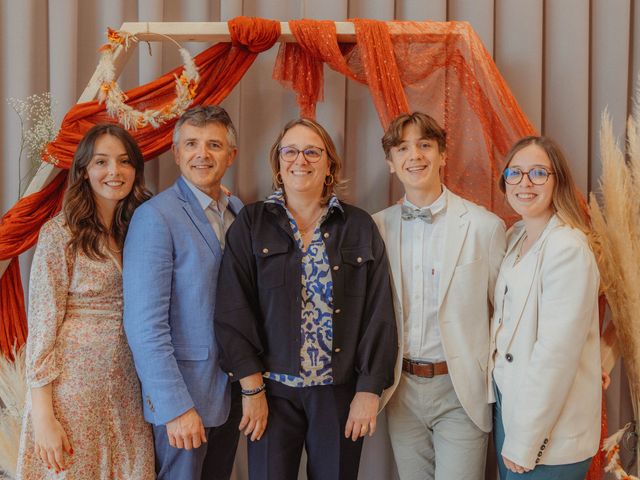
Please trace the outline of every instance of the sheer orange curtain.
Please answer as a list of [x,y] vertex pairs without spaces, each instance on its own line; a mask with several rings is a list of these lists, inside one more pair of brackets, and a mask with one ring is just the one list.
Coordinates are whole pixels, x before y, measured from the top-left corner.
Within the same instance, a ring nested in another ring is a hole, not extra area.
[[[65,188],[66,170],[59,173],[55,180],[43,190],[22,199],[3,216],[0,225],[0,260],[13,259],[0,282],[0,317],[2,324],[0,331],[0,347],[5,355],[10,355],[10,348],[15,342],[19,347],[26,340],[26,319],[23,294],[16,256],[35,245],[41,225],[60,210],[62,197]],[[259,53],[272,47],[280,36],[280,22],[257,18],[239,17],[228,22],[232,42],[216,44],[194,58],[202,79],[192,104],[218,104],[229,94],[251,65]],[[93,101],[74,106],[66,115],[57,138],[46,147],[43,160],[55,162],[56,166],[65,169],[69,168],[77,145],[84,134],[96,123],[114,120],[105,112],[105,105]],[[126,92],[128,104],[140,109],[154,108],[158,109],[174,101],[174,74],[181,73],[179,67],[149,83]],[[131,132],[137,141],[146,159],[154,158],[170,148],[174,120],[155,129],[149,126]]]
[[315,116],[315,102],[322,99],[322,63],[354,80],[367,84],[383,128],[399,113],[419,110],[430,114],[442,124],[447,132],[447,165],[444,172],[446,185],[452,190],[490,209],[511,223],[514,217],[497,186],[502,160],[511,144],[524,135],[535,134],[535,129],[523,113],[478,36],[466,22],[389,22],[355,19],[357,42],[355,46],[338,45],[334,23],[309,20],[290,21],[290,26],[299,43],[281,45],[273,76],[295,91],[302,115]]
[[[315,118],[316,103],[323,100],[323,64],[352,79],[368,85],[381,122],[385,127],[398,114],[409,111],[409,107],[402,85],[397,63],[386,61],[393,57],[393,47],[386,23],[367,19],[353,19],[356,29],[356,44],[338,44],[335,22],[305,19],[291,21],[289,25],[297,43],[284,43],[280,48],[274,69],[273,78],[280,81],[285,87],[293,89],[296,93],[301,116]],[[362,48],[363,45],[375,45],[375,48]],[[360,55],[352,55],[353,51],[360,52]]]

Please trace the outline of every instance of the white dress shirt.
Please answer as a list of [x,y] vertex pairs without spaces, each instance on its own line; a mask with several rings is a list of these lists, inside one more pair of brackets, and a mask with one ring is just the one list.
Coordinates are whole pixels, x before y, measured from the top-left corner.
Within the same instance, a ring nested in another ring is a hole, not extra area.
[[234,219],[234,215],[228,208],[229,200],[226,194],[220,191],[219,199],[216,201],[196,187],[183,176],[182,178],[194,194],[205,214],[220,244],[221,250],[224,250],[225,244],[225,236],[227,231]]
[[[404,358],[435,362],[445,361],[438,319],[438,296],[442,262],[444,251],[445,221],[448,191],[443,187],[443,193],[429,207],[433,217],[432,224],[419,219],[401,221],[401,244],[404,326]],[[418,208],[405,198],[403,204],[411,208]]]

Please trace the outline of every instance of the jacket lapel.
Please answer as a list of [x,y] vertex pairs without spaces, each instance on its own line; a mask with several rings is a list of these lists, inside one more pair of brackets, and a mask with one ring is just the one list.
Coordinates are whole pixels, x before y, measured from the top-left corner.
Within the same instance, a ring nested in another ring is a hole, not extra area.
[[[534,258],[525,258],[521,259],[518,274],[517,283],[513,288],[513,295],[510,308],[513,321],[511,322],[507,345],[509,347],[522,316],[528,299],[531,294],[532,288],[538,276],[539,266],[541,259],[541,251],[548,235],[558,223],[556,216],[553,216],[550,220],[531,251],[526,254]],[[525,233],[524,227],[519,231],[514,233],[509,240],[508,252],[512,251]]]
[[447,192],[447,213],[445,219],[444,255],[438,294],[438,308],[440,308],[450,285],[455,268],[466,237],[469,226],[469,220],[466,218],[467,210],[460,198],[451,192]]
[[391,268],[394,291],[396,297],[397,305],[402,306],[402,273],[401,250],[401,231],[402,225],[400,207],[399,205],[393,205],[385,215],[384,222],[386,232],[384,234],[387,247],[387,252]]
[[216,256],[221,256],[222,253],[219,242],[211,225],[198,201],[193,193],[180,176],[176,184],[179,196],[183,203],[183,209],[201,235],[212,252]]

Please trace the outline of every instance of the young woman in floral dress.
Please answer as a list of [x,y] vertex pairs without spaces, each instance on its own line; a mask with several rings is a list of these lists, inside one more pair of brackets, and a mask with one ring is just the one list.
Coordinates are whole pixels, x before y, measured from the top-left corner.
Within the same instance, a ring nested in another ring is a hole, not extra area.
[[27,342],[27,381],[29,389],[21,436],[17,475],[18,479],[131,479],[142,480],[155,478],[153,446],[150,427],[143,419],[138,381],[122,326],[121,252],[129,221],[135,208],[151,196],[144,187],[142,154],[131,136],[118,125],[100,124],[89,130],[77,148],[69,174],[69,184],[61,213],[42,226],[31,270],[29,301],[29,334]]

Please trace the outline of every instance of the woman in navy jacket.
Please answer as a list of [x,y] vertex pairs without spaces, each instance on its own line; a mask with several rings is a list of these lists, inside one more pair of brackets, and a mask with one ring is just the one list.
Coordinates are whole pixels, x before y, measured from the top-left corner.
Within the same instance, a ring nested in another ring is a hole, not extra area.
[[250,478],[296,479],[303,445],[308,453],[308,478],[336,479],[357,477],[362,437],[375,431],[380,393],[392,384],[397,347],[397,335],[392,306],[388,264],[383,242],[371,217],[365,212],[338,200],[333,189],[340,184],[341,163],[331,139],[323,127],[309,119],[298,119],[287,124],[272,147],[270,159],[276,191],[266,200],[244,207],[229,231],[219,279],[215,321],[222,365],[233,379],[240,381],[243,391],[243,418],[239,427],[253,440],[249,444]]

